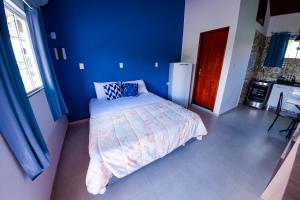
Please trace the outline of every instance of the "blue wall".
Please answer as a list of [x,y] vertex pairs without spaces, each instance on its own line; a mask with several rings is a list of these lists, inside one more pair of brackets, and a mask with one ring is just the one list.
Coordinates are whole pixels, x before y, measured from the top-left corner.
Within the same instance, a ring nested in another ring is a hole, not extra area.
[[[42,9],[47,33],[52,32],[56,32],[57,36],[56,40],[49,40],[49,45],[50,51],[54,54],[53,47],[65,47],[68,60],[62,61],[56,61],[52,55],[58,79],[65,99],[70,111],[69,120],[73,121],[90,117],[89,116],[88,106],[90,98],[96,97],[93,84],[94,81],[106,81],[123,80],[144,79],[149,90],[163,97],[167,97],[167,87],[169,62],[180,62],[181,53],[184,15],[184,0],[91,0],[87,1],[79,0],[50,0],[50,3]],[[79,70],[79,63],[85,63],[85,70]],[[118,66],[119,61],[124,63],[124,67],[122,70]],[[154,67],[154,62],[159,62],[159,68]]]

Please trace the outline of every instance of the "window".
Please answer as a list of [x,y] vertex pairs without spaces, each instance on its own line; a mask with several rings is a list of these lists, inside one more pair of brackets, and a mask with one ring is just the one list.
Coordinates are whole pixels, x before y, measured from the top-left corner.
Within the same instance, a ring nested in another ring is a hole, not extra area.
[[19,9],[14,5],[8,1],[5,1],[5,12],[7,19],[8,28],[13,49],[22,79],[24,85],[27,93],[29,94],[40,89],[42,85],[41,79],[38,67],[34,53],[27,25],[26,17],[23,11]]
[[285,55],[285,58],[296,58],[300,59],[300,42],[298,41],[293,40],[289,40],[289,41]]

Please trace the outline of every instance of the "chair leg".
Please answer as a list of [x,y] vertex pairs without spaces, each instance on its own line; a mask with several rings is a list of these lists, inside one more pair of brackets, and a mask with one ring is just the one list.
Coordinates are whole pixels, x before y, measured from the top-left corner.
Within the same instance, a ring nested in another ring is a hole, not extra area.
[[294,128],[296,124],[296,120],[293,120],[292,126],[291,127],[287,135],[286,136],[287,139],[290,139],[292,135]]
[[268,133],[269,132],[277,120],[279,116],[280,115],[277,115],[268,129]]
[[294,120],[292,120],[287,129],[281,130],[280,131],[280,132],[284,132],[289,131],[291,127],[294,122]]

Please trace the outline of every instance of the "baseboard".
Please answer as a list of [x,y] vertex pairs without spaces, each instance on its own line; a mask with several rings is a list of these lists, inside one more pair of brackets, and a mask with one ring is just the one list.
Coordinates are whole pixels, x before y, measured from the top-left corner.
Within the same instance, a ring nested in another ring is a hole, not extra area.
[[208,109],[204,107],[202,107],[196,104],[190,104],[189,107],[192,108],[206,112],[207,112],[216,116],[219,116],[217,114]]
[[218,115],[218,116],[226,114],[230,112],[238,107],[238,105],[237,105],[234,107],[230,108],[223,112]]
[[89,118],[84,119],[75,121],[69,122],[69,125],[75,125],[85,123],[89,121]]

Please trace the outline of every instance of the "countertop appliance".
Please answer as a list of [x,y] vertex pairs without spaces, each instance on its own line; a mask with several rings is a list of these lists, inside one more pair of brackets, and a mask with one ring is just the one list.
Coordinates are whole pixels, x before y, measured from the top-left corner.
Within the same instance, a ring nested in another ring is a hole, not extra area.
[[294,85],[295,83],[296,78],[295,75],[289,75],[285,76],[282,76],[278,77],[276,82],[280,84],[289,85]]
[[261,81],[257,80],[253,80],[250,85],[246,100],[246,105],[259,109],[261,109],[265,108],[266,105],[272,88],[273,82]]
[[187,107],[189,103],[191,84],[192,77],[193,65],[190,63],[171,63],[169,68],[169,72],[168,93],[168,98],[176,103],[185,107]]

